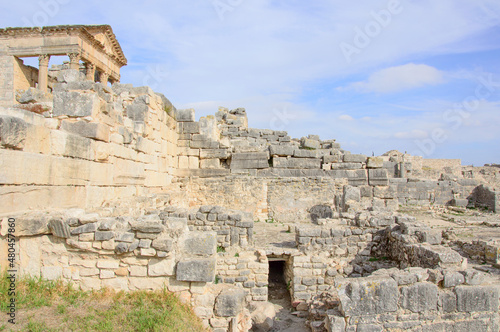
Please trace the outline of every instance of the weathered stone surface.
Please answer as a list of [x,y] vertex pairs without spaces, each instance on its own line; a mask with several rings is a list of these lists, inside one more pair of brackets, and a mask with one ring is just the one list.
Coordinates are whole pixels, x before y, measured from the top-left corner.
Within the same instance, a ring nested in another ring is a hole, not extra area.
[[15,235],[18,236],[29,236],[43,234],[49,234],[50,232],[48,226],[48,217],[43,215],[30,215],[16,218],[16,222]]
[[454,287],[464,283],[465,280],[463,274],[457,271],[445,271],[444,274],[443,287],[447,288],[452,287]]
[[71,236],[71,232],[70,228],[66,222],[65,222],[61,219],[52,219],[51,221],[50,219],[48,226],[51,231],[53,235],[62,238],[70,238]]
[[340,311],[346,316],[371,315],[379,314],[396,311],[398,306],[398,287],[396,281],[390,278],[365,277],[367,278],[359,278],[355,280],[342,281],[336,284],[340,300]]
[[109,142],[110,136],[110,131],[108,126],[104,124],[99,123],[82,121],[74,122],[64,120],[61,125],[61,129],[75,134],[80,136],[102,141]]
[[244,306],[245,300],[245,291],[242,289],[229,289],[221,292],[216,299],[215,308],[215,312],[217,316],[224,317],[229,317],[238,315],[242,310]]
[[294,150],[293,157],[298,158],[319,158],[321,157],[318,150],[312,150],[296,148]]
[[211,159],[213,158],[226,159],[229,157],[229,153],[227,149],[203,149],[201,150],[200,151],[200,159]]
[[319,140],[312,139],[306,138],[302,138],[301,141],[301,147],[308,149],[318,149],[321,147],[320,144]]
[[175,262],[173,259],[151,259],[148,265],[148,275],[153,277],[160,276],[174,276]]
[[95,241],[106,241],[111,239],[114,238],[114,232],[110,231],[96,231],[95,234]]
[[184,242],[184,251],[188,254],[195,255],[208,256],[212,255],[216,253],[217,239],[217,234],[214,232],[190,232],[188,236]]
[[497,311],[499,304],[499,292],[497,287],[485,286],[457,286],[454,290],[457,296],[457,310],[461,312],[476,312]]
[[100,106],[99,97],[94,93],[83,93],[76,91],[61,91],[54,94],[54,101],[53,116],[59,116],[66,115],[70,117],[82,117],[91,116],[97,113]]
[[173,241],[170,239],[154,239],[151,246],[156,249],[161,251],[165,251],[168,252],[172,250],[173,245]]
[[178,281],[184,281],[207,282],[213,282],[215,278],[215,268],[216,260],[213,258],[208,258],[206,259],[186,259],[182,260],[177,264],[176,277]]
[[388,174],[386,169],[369,169],[368,172],[368,180],[370,185],[373,186],[387,186],[388,184]]
[[129,247],[129,244],[123,242],[119,242],[121,243],[116,244],[114,251],[118,254],[122,254],[128,251]]
[[144,122],[149,111],[149,107],[144,103],[136,99],[133,103],[128,106],[127,107],[126,112],[127,110],[127,116],[131,119],[136,122]]
[[369,168],[382,168],[384,164],[384,162],[382,158],[380,157],[368,157],[367,159],[367,163],[366,167]]
[[89,223],[75,228],[71,230],[71,235],[77,235],[87,233],[91,233],[96,231],[97,229],[97,224],[95,223]]
[[271,157],[272,156],[292,156],[294,153],[295,147],[286,145],[270,145],[269,149]]
[[261,169],[269,167],[269,152],[257,152],[255,153],[233,153],[232,155],[230,167],[232,169]]
[[273,167],[278,168],[302,169],[321,169],[321,159],[313,158],[307,158],[273,157]]
[[50,102],[52,102],[52,96],[48,93],[42,91],[36,88],[29,87],[21,96],[20,95],[19,102],[23,104],[28,103]]
[[319,218],[320,219],[331,218],[333,217],[333,211],[331,207],[327,205],[314,205],[309,211],[310,215],[313,222],[317,222]]
[[437,309],[438,295],[438,289],[435,284],[427,283],[418,283],[410,286],[406,286],[401,288],[401,306],[404,308],[416,313],[435,310]]
[[273,304],[269,302],[262,303],[255,304],[256,308],[251,312],[252,322],[252,327],[257,330],[265,332],[271,330],[274,325],[274,319],[276,315],[276,312]]
[[134,222],[130,223],[132,230],[133,230],[145,233],[160,233],[165,229],[163,225],[159,222],[151,221],[137,221],[139,222]]
[[195,120],[195,110],[193,109],[179,109],[181,110],[177,110],[175,116],[177,121],[180,122],[194,122]]
[[344,162],[355,163],[364,163],[367,161],[367,157],[365,155],[359,154],[345,154],[343,160]]
[[0,142],[1,146],[14,149],[23,149],[26,141],[27,125],[25,121],[19,118],[10,116],[0,115]]

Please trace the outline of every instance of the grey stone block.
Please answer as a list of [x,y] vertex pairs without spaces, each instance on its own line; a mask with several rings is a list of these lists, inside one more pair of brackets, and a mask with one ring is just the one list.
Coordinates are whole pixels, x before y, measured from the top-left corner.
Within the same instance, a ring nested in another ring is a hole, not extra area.
[[454,287],[463,284],[465,281],[463,274],[457,271],[445,271],[444,274],[443,287],[447,288],[452,287]]
[[381,325],[371,324],[358,324],[357,327],[356,332],[382,332],[384,329]]
[[352,170],[361,169],[362,167],[362,163],[355,163],[347,162],[344,162],[340,163],[333,163],[331,166],[332,170]]
[[95,232],[97,229],[97,224],[95,223],[89,223],[75,228],[71,230],[71,235],[79,235],[79,234]]
[[319,152],[316,150],[299,149],[295,149],[293,155],[293,157],[298,158],[320,158]]
[[62,238],[70,238],[71,234],[71,232],[70,228],[67,223],[66,223],[61,219],[52,219],[51,221],[50,219],[48,226],[51,231],[53,235]]
[[461,207],[467,207],[469,203],[468,199],[467,199],[453,198],[450,203],[452,206]]
[[128,252],[129,246],[129,244],[121,242],[115,246],[114,252],[118,254],[122,254],[126,252]]
[[243,310],[245,303],[245,291],[242,289],[231,289],[222,291],[216,299],[215,308],[215,312],[217,316],[224,317],[231,317],[236,316]]
[[292,156],[294,153],[295,148],[294,146],[282,145],[272,145],[269,147],[270,155],[273,156]]
[[84,121],[72,122],[64,120],[61,125],[61,129],[66,131],[80,136],[102,141],[109,142],[110,132],[109,127],[104,124]]
[[140,221],[136,222],[130,223],[132,230],[138,231],[144,233],[161,233],[164,229],[165,228],[160,222],[150,221]]
[[321,169],[321,159],[311,158],[299,158],[273,157],[273,167],[278,168],[301,169]]
[[457,296],[457,310],[461,312],[484,312],[491,311],[495,312],[498,310],[499,302],[499,293],[498,288],[487,286],[457,286],[454,291]]
[[215,278],[215,270],[216,262],[215,258],[207,258],[205,259],[183,259],[177,264],[176,279],[179,281],[210,282],[213,282]]
[[182,110],[177,110],[176,115],[176,120],[179,122],[194,122],[195,120],[195,110],[193,109],[180,109]]
[[200,159],[209,159],[216,158],[223,159],[227,159],[230,155],[228,150],[226,149],[204,149],[200,150]]
[[173,245],[173,241],[170,239],[154,239],[151,246],[155,249],[162,251],[169,252],[172,250]]
[[437,309],[438,295],[438,289],[435,284],[427,283],[418,283],[413,285],[401,287],[401,305],[402,307],[411,311],[417,313],[428,311],[432,311]]
[[365,163],[367,160],[367,156],[360,154],[345,154],[343,160],[344,162],[357,163]]
[[382,158],[380,157],[368,157],[367,159],[367,163],[366,167],[369,168],[383,168],[384,164],[384,162]]
[[53,114],[55,117],[65,115],[72,117],[82,117],[91,116],[99,110],[100,106],[99,98],[96,93],[81,93],[77,91],[62,91],[54,94],[54,101]]
[[269,168],[269,152],[256,152],[254,153],[232,153],[230,168],[233,169],[258,169]]
[[478,271],[473,269],[468,269],[464,271],[459,271],[464,275],[465,281],[466,285],[479,285],[484,282],[485,277],[484,273]]
[[106,241],[111,239],[114,238],[114,232],[110,231],[97,231],[96,230],[94,239],[97,241]]
[[386,169],[369,169],[368,172],[368,180],[370,185],[373,186],[386,186],[389,184],[388,179],[388,174]]
[[115,240],[118,241],[123,242],[132,243],[135,237],[135,235],[134,233],[126,232],[116,232],[115,235]]
[[318,149],[321,147],[320,144],[319,140],[316,140],[308,138],[305,138],[301,139],[301,147],[308,149]]
[[200,126],[199,122],[180,122],[178,123],[179,133],[182,134],[199,134],[200,132]]
[[20,149],[24,148],[27,130],[27,125],[25,121],[19,118],[10,116],[0,115],[0,144],[5,147],[9,148]]
[[210,256],[216,253],[217,240],[217,236],[215,232],[190,232],[187,237],[184,241],[184,251],[189,254],[193,255]]
[[135,122],[145,122],[147,113],[148,113],[149,109],[148,105],[144,103],[137,100],[136,101],[128,106],[127,107],[126,112],[127,116]]
[[393,278],[384,278],[369,277],[365,278],[358,278],[355,280],[341,281],[336,284],[340,300],[340,310],[344,316],[373,315],[397,311],[398,307],[398,299],[399,295],[397,283]]
[[326,163],[336,163],[341,162],[341,158],[342,159],[340,154],[337,154],[333,155],[327,155],[323,156],[323,162]]
[[457,302],[457,298],[455,293],[449,292],[439,292],[439,305],[441,309],[444,313],[451,313],[456,311]]

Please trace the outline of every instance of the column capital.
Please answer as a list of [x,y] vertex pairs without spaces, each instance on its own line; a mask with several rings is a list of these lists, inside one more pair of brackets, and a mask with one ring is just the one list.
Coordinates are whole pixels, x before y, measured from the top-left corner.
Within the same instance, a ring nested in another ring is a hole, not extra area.
[[42,66],[48,66],[50,58],[50,55],[46,54],[42,54],[38,56],[39,60],[39,65]]
[[70,52],[72,53],[67,53],[67,56],[70,58],[71,62],[75,61],[80,60],[80,56],[81,56],[79,52]]

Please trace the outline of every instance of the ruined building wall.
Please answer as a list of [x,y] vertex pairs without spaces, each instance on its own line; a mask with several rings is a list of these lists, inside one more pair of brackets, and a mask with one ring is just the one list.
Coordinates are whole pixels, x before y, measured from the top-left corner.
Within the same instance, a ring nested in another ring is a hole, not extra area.
[[32,87],[36,87],[38,80],[38,69],[33,67],[24,65],[23,60],[15,57],[13,58],[14,66],[14,91],[19,91],[17,90],[25,91]]

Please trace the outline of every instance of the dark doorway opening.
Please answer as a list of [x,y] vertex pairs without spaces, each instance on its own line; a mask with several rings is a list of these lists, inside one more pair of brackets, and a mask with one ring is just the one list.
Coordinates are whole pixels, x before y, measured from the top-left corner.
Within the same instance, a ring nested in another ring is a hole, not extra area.
[[285,276],[285,270],[286,262],[283,260],[269,260],[269,275],[268,279],[269,285],[269,300],[286,298],[288,294],[287,286]]

